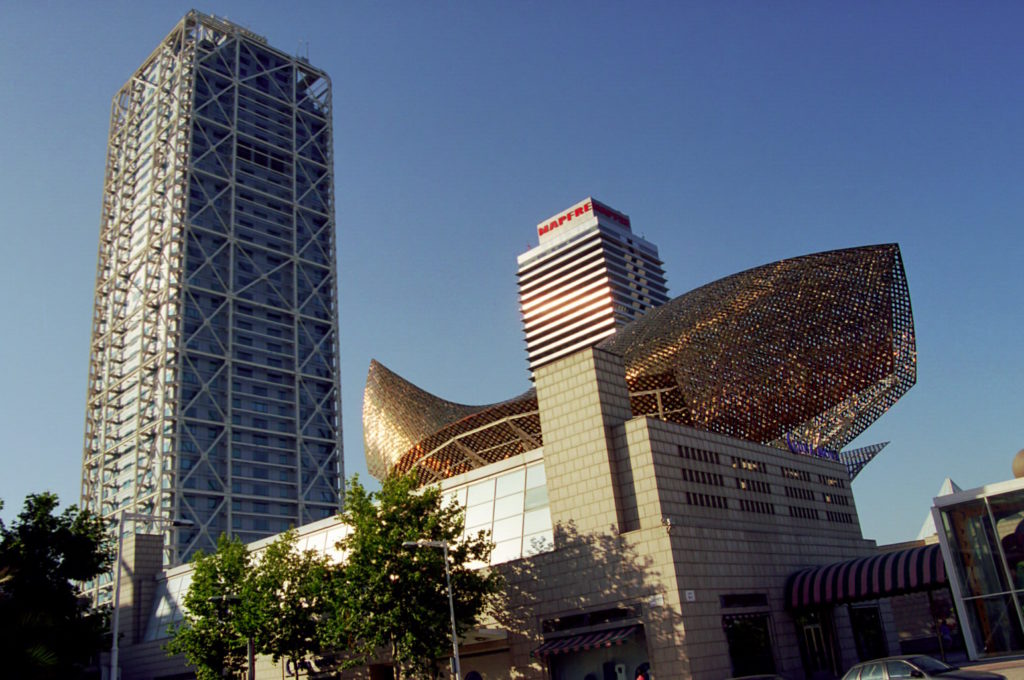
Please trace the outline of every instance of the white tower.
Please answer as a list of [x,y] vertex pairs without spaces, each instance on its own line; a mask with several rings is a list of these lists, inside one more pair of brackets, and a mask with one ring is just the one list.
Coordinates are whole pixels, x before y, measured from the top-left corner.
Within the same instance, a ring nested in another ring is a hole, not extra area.
[[632,233],[629,217],[591,198],[587,199],[537,225],[539,245],[518,257],[520,304],[531,371],[548,362],[593,344],[613,333],[615,329],[668,300],[665,278],[657,247]]

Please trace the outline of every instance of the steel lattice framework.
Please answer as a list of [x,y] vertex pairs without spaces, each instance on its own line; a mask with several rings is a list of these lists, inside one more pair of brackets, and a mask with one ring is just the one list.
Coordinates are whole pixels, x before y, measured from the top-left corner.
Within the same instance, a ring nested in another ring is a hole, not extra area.
[[114,98],[108,147],[94,305],[81,492],[82,505],[109,518],[124,510],[193,522],[193,528],[168,531],[168,563],[178,563],[200,548],[213,549],[221,531],[251,540],[337,512],[342,482],[330,81],[324,72],[268,46],[264,39],[234,24],[193,11],[184,17]]
[[[676,298],[621,328],[597,347],[623,356],[633,412],[784,449],[787,438],[814,448],[840,451],[883,413],[916,382],[916,345],[909,293],[898,245],[888,244],[826,252],[780,261],[726,277]],[[370,472],[378,476],[415,469],[424,482],[435,481],[542,445],[536,396],[532,390],[506,402],[483,406],[458,405],[433,397],[373,361],[368,375],[363,412],[365,449]],[[853,477],[884,445],[839,455]]]

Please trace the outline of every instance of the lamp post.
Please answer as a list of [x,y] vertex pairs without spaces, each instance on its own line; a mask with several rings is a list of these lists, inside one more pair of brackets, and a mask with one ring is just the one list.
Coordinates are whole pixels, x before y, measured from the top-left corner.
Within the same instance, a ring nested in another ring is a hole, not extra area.
[[448,556],[448,543],[444,541],[418,540],[420,541],[407,541],[402,543],[403,547],[422,547],[439,548],[443,550],[444,557],[446,581],[448,595],[452,632],[452,640],[454,664],[455,675],[457,680],[461,680],[461,672],[459,656],[457,634]]
[[178,520],[122,510],[118,516],[118,542],[117,546],[112,623],[112,637],[109,680],[118,680],[118,666],[119,648],[118,644],[119,624],[119,610],[122,567],[122,557],[125,521],[140,521],[179,527],[195,525],[191,520]]

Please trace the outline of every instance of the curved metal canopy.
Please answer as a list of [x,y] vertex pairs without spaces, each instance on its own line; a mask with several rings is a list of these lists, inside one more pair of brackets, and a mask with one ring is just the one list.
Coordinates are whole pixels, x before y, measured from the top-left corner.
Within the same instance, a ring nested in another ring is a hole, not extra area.
[[[819,253],[776,262],[726,277],[678,297],[626,325],[597,346],[623,357],[634,416],[646,415],[750,441],[784,447],[787,439],[838,452],[884,412],[916,382],[916,347],[909,293],[898,245],[886,244]],[[471,406],[446,401],[418,388],[373,360],[368,375],[363,408],[365,450],[370,472],[376,476],[416,469],[424,482],[442,479],[542,445],[542,435],[534,390],[497,404]]]

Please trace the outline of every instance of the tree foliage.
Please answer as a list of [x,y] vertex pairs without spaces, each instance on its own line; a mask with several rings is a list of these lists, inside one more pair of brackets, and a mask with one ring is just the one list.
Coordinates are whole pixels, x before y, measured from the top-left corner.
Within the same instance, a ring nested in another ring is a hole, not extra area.
[[371,494],[355,478],[348,487],[342,519],[352,530],[338,545],[347,554],[342,575],[335,582],[332,617],[329,622],[331,643],[348,653],[348,665],[363,665],[382,649],[390,652],[397,679],[405,669],[418,676],[437,677],[440,659],[449,657],[451,649],[451,627],[443,550],[431,548],[402,546],[404,542],[425,540],[448,542],[456,625],[460,635],[475,625],[501,589],[500,578],[491,570],[470,568],[487,564],[492,546],[485,533],[463,540],[463,518],[458,506],[444,503],[437,487],[418,489],[414,476],[386,478],[380,491]]
[[257,651],[272,657],[275,662],[283,658],[290,659],[297,665],[306,655],[318,653],[321,648],[319,627],[324,618],[332,570],[326,556],[313,550],[297,551],[295,530],[290,530],[282,535],[265,549],[242,588],[243,618],[241,625],[242,633],[253,636]]
[[103,519],[73,505],[57,515],[58,497],[52,493],[28,495],[18,517],[9,528],[0,520],[0,655],[9,678],[76,678],[103,645],[107,624],[105,611],[90,611],[88,601],[80,598],[76,583],[93,579],[110,568],[112,554]]
[[199,551],[193,558],[192,582],[183,602],[185,613],[183,623],[172,631],[172,638],[167,646],[168,652],[184,654],[189,664],[196,668],[197,680],[214,680],[222,677],[225,671],[235,675],[246,667],[246,637],[240,633],[238,621],[241,601],[241,595],[245,580],[251,569],[251,557],[246,547],[237,538],[232,540],[222,535],[218,541],[217,551],[209,555]]
[[217,552],[208,555],[200,553],[194,557],[192,582],[183,602],[186,613],[183,624],[174,630],[168,652],[184,654],[200,680],[220,678],[224,672],[235,675],[246,667],[248,639],[252,639],[256,653],[269,655],[276,661],[286,657],[297,664],[308,654],[317,653],[321,648],[318,626],[322,619],[331,571],[326,557],[313,551],[299,552],[296,548],[296,534],[293,530],[284,533],[255,559],[238,539],[219,538]]
[[366,664],[384,651],[390,654],[399,680],[404,671],[418,676],[437,677],[441,660],[451,655],[451,627],[443,550],[424,547],[405,547],[403,543],[422,540],[447,542],[456,622],[459,635],[475,626],[502,589],[499,575],[481,566],[487,564],[492,546],[485,533],[464,540],[462,512],[456,505],[444,504],[438,488],[419,489],[413,476],[386,479],[380,492],[370,493],[355,478],[350,483],[341,519],[350,531],[338,545],[347,557],[342,565],[332,565],[324,554],[297,551],[295,531],[285,532],[254,560],[241,543],[222,537],[214,554],[195,556],[192,584],[184,600],[185,620],[174,632],[168,651],[185,654],[200,680],[213,680],[226,672],[236,674],[245,666],[246,639],[251,638],[257,652],[300,665],[307,656],[319,656],[321,662],[352,667]]

